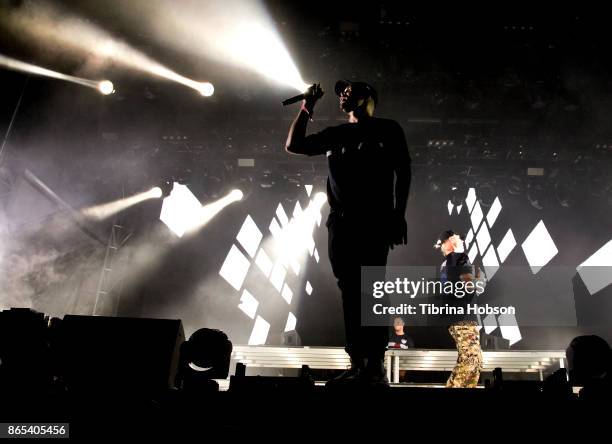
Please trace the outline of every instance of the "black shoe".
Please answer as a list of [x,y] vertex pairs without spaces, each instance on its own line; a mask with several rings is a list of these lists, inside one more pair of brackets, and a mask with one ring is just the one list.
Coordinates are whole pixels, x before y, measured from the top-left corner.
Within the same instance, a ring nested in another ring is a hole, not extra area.
[[387,377],[384,365],[383,359],[369,359],[364,369],[360,372],[359,377],[360,382],[368,386],[381,387],[389,387],[389,381]]
[[356,383],[360,381],[361,374],[365,368],[365,360],[362,358],[351,358],[351,364],[350,368],[334,378],[331,379],[326,382],[326,387],[334,387],[342,385],[348,385]]

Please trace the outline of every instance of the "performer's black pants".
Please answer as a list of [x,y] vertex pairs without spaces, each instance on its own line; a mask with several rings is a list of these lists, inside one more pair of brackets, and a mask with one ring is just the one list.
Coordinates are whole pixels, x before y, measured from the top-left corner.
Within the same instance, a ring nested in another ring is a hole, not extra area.
[[[371,360],[383,359],[388,341],[388,326],[362,326],[361,313],[361,304],[362,298],[373,298],[367,288],[361,289],[361,266],[386,266],[389,249],[388,241],[389,237],[387,230],[378,224],[366,224],[357,219],[353,220],[331,213],[327,221],[329,246],[328,250],[333,272],[338,282],[342,297],[345,324],[346,352],[354,359],[367,358]],[[379,279],[384,279],[384,273]]]

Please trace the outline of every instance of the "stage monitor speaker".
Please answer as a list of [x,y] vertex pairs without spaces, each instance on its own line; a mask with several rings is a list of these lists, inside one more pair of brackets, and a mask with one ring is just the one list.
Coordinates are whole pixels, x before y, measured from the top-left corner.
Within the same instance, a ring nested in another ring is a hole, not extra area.
[[57,346],[60,358],[60,372],[69,390],[77,392],[89,391],[114,393],[119,392],[159,392],[173,386],[178,367],[180,345],[185,340],[182,322],[177,320],[66,315],[58,327]]

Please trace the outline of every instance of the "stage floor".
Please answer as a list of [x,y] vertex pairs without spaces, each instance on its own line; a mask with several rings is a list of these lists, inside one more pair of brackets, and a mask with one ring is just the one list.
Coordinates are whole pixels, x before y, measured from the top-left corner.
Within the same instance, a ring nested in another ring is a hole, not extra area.
[[[349,356],[342,347],[300,347],[254,346],[236,345],[232,351],[233,368],[236,363],[242,363],[248,368],[299,369],[305,364],[312,369],[345,370],[350,364]],[[488,351],[484,350],[483,354],[484,366],[483,372],[491,372],[496,368],[501,368],[507,376],[530,373],[536,374],[540,380],[557,369],[566,367],[565,350],[520,350]],[[451,371],[455,365],[457,354],[456,350],[428,349],[412,349],[404,350],[392,349],[385,353],[385,365],[389,380],[394,383],[400,383],[400,371],[432,371],[442,372]]]

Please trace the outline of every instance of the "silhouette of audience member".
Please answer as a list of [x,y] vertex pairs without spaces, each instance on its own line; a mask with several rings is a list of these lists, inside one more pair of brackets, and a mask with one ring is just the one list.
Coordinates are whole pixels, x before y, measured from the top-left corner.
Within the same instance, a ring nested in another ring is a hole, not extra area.
[[579,336],[573,339],[566,351],[566,356],[568,361],[569,377],[572,385],[582,387],[579,395],[579,399],[590,400],[609,398],[612,393],[612,370],[611,366],[612,360],[611,350],[609,345],[603,338],[593,335],[586,335],[584,336]]

